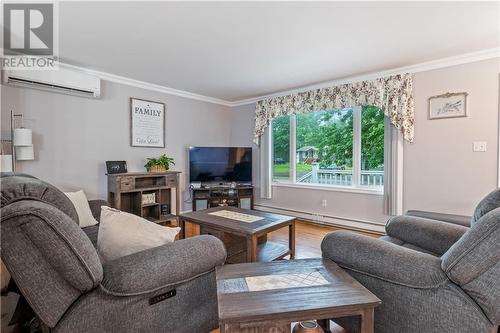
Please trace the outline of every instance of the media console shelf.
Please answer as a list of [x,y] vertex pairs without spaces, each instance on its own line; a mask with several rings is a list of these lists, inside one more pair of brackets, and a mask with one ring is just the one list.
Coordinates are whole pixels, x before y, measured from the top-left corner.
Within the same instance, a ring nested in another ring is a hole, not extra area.
[[[177,215],[180,211],[179,171],[168,171],[163,173],[132,173],[108,174],[108,201],[113,208],[140,216],[152,222],[162,224],[177,226],[178,224]],[[143,201],[147,197],[155,200]]]
[[226,205],[246,209],[253,209],[253,205],[254,187],[250,185],[246,185],[244,186],[238,186],[234,187],[224,186],[212,186],[197,188],[192,188],[192,209],[193,211]]

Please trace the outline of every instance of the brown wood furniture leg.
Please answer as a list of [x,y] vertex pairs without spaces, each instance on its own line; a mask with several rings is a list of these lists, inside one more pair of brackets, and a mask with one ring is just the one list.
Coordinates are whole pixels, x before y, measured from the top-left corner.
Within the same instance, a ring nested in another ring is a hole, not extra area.
[[267,240],[267,234],[263,235],[258,237],[258,244],[262,244],[266,242]]
[[318,325],[324,329],[325,333],[331,333],[330,326],[330,320],[328,319],[323,319],[321,320],[317,320]]
[[290,255],[290,259],[294,259],[295,257],[295,246],[296,248],[295,239],[295,221],[291,221],[293,222],[289,225],[289,241]]
[[361,315],[361,321],[360,325],[361,325],[360,333],[374,333],[374,308],[367,308],[369,309],[365,309]]
[[257,260],[257,236],[253,235],[252,236],[248,236],[246,239],[247,243],[247,262],[256,262]]
[[181,218],[179,220],[179,226],[181,229],[179,233],[179,239],[184,239],[185,237],[185,220]]

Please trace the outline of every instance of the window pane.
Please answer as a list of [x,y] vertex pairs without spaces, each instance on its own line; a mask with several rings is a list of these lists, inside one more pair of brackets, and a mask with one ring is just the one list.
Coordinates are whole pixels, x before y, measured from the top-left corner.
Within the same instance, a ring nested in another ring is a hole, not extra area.
[[384,116],[383,112],[380,108],[372,106],[363,106],[361,110],[361,166],[360,185],[364,186],[377,187],[383,186],[384,180]]
[[353,124],[353,113],[352,108],[332,111],[323,111],[311,113],[300,114],[296,116],[297,123],[296,134],[296,143],[297,147],[296,156],[296,177],[298,183],[306,183],[342,186],[352,186]]
[[290,116],[284,116],[274,119],[272,122],[272,135],[273,149],[272,153],[273,163],[273,181],[281,181],[290,179],[289,174],[290,166],[289,162],[290,152]]

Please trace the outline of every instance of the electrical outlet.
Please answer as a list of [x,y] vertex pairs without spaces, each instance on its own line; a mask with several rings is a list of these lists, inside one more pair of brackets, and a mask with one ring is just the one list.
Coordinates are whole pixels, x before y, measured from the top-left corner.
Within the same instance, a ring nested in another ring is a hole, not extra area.
[[327,201],[328,200],[324,199],[322,201],[322,207],[325,208],[327,207]]
[[486,152],[487,150],[487,142],[485,141],[476,141],[474,142],[473,143],[473,152]]

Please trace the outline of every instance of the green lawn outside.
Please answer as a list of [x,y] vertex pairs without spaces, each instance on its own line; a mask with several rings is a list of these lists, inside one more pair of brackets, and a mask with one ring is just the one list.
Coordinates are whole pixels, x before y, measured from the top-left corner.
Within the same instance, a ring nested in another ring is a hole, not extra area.
[[[288,162],[284,164],[275,164],[273,167],[273,178],[278,179],[288,179],[289,175],[289,171],[290,167]],[[299,178],[303,175],[311,171],[313,167],[309,164],[297,164],[296,168],[297,172],[297,177]]]

